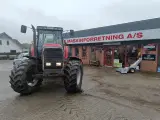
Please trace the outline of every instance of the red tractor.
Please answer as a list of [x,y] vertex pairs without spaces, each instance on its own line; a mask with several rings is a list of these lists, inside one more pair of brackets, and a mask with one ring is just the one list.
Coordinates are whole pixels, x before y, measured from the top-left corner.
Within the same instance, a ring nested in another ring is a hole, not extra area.
[[[72,93],[80,92],[82,91],[81,87],[82,85],[83,73],[83,65],[82,60],[76,57],[68,57],[68,53],[67,46],[64,46],[64,43],[62,35],[63,33],[63,28],[59,27],[55,27],[37,26],[37,30],[32,24],[33,36],[33,43],[31,46],[30,52],[29,56],[25,56],[29,59],[25,59],[23,60],[18,64],[14,65],[12,71],[11,69],[10,81],[11,87],[14,91],[24,95],[32,93],[40,87],[44,78],[49,77],[53,78],[58,77],[62,77],[64,80],[64,86],[67,92]],[[27,26],[22,25],[21,28],[21,32],[25,34],[27,30]],[[72,34],[75,32],[72,30],[70,30],[70,34]]]

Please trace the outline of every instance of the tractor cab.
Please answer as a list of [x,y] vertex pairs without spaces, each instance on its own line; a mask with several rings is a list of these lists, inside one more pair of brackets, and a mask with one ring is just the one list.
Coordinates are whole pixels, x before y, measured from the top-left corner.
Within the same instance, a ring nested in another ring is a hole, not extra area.
[[39,58],[42,54],[42,52],[45,48],[50,47],[50,48],[52,47],[59,46],[63,51],[63,38],[62,36],[63,28],[59,27],[51,27],[41,26],[37,26],[37,40],[38,38],[37,43],[37,55]]

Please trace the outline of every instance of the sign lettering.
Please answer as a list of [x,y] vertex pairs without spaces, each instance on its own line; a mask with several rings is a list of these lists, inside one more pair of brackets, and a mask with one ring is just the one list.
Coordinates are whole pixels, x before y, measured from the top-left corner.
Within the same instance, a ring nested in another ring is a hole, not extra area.
[[77,44],[92,43],[99,43],[118,41],[125,41],[140,40],[158,39],[160,39],[160,29],[151,29],[147,30],[135,31],[120,33],[108,34],[102,35],[98,35],[85,37],[81,37],[75,38],[65,39],[66,44]]
[[142,60],[155,61],[156,59],[156,55],[152,54],[143,54],[142,56]]

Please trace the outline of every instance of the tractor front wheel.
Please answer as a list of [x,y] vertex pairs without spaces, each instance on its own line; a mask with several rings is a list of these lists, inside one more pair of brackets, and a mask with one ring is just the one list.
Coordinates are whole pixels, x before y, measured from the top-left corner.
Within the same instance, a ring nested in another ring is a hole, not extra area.
[[28,60],[24,60],[19,63],[21,64],[15,65],[14,65],[12,70],[11,71],[10,80],[11,88],[16,92],[21,94],[22,95],[30,94],[39,88],[42,82],[43,81],[39,79],[35,79],[33,75],[35,75],[35,70],[36,66],[34,65],[36,65],[34,60],[26,59]]
[[80,92],[82,91],[81,86],[82,86],[83,72],[83,67],[81,62],[77,60],[72,60],[68,62],[64,68],[64,75],[65,73],[64,84],[65,88],[68,93],[73,93]]

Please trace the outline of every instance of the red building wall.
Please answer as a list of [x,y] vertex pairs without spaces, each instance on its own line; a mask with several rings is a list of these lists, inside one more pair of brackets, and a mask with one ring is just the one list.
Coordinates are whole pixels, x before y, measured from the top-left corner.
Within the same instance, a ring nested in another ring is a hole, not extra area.
[[75,47],[71,47],[72,51],[72,57],[76,56],[75,55]]
[[78,48],[79,52],[79,56],[78,56],[81,60],[82,58],[83,64],[89,64],[90,56],[90,50],[91,50],[89,46],[87,46],[86,51],[86,56],[84,57],[82,57],[82,46],[77,46],[75,47],[74,45],[72,48],[72,56],[75,56],[75,48],[77,47]]
[[86,56],[84,57],[82,57],[82,46],[79,47],[80,58],[82,59],[84,65],[85,64],[89,64],[90,56],[90,50],[91,50],[89,46],[86,47]]
[[101,61],[100,62],[100,65],[103,66],[104,64],[104,51],[102,50],[96,50],[96,56],[97,60]]
[[[89,46],[87,46],[86,51],[86,55],[84,58],[82,55],[82,46],[77,46],[75,47],[74,45],[72,48],[72,56],[75,56],[75,48],[77,47],[79,49],[79,58],[82,59],[84,65],[85,64],[89,64],[89,62],[91,59],[91,47]],[[100,65],[103,66],[104,64],[104,51],[103,50],[99,51],[101,50],[96,50],[96,52],[95,52],[97,60],[101,61],[100,62]]]

